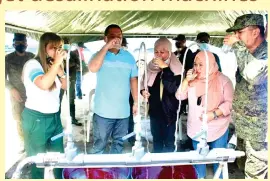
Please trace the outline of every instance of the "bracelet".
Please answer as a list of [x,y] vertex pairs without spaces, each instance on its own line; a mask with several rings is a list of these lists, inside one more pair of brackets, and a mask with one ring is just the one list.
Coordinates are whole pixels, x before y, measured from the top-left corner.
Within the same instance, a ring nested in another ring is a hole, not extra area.
[[58,75],[57,74],[58,78],[62,79],[66,78],[66,74],[65,73],[61,76]]
[[134,102],[133,105],[138,105],[138,103],[136,102]]

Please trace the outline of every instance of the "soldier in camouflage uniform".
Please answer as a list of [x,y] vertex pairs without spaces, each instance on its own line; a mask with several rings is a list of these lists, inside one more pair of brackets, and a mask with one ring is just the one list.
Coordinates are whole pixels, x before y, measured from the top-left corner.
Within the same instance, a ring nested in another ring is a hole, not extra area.
[[268,70],[267,58],[268,60],[267,49],[267,44],[264,33],[264,25],[263,16],[259,14],[248,14],[238,17],[235,22],[234,26],[228,29],[227,32],[234,32],[234,35],[227,35],[224,40],[224,44],[231,45],[237,58],[239,72],[237,76],[237,80],[235,94],[235,99],[233,103],[235,126],[238,139],[238,149],[242,150],[246,152],[245,173],[246,178],[266,178],[268,169],[267,164],[267,145],[266,141],[268,120],[267,115],[267,84],[268,80],[267,76]]
[[22,70],[24,65],[27,60],[31,59],[35,56],[33,53],[27,52],[25,51],[27,47],[27,43],[26,34],[16,33],[15,32],[13,42],[13,46],[15,49],[15,51],[5,56],[5,82],[6,88],[8,88],[10,92],[13,118],[17,123],[17,130],[21,143],[19,152],[20,151],[21,153],[24,149],[23,142],[23,133],[21,125],[21,114],[24,108],[25,103],[26,99],[26,93],[25,88],[21,79]]

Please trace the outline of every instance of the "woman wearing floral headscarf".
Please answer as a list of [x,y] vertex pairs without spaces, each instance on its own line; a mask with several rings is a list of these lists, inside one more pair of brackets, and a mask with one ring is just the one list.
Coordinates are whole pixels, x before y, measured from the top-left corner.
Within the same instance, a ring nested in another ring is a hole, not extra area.
[[[218,71],[218,66],[216,62],[213,54],[207,51],[209,62],[209,68],[208,75],[206,75],[206,59],[205,52],[201,50],[196,56],[194,62],[194,68],[189,70],[186,77],[183,82],[181,90],[177,90],[176,96],[179,100],[183,100],[188,98],[189,102],[189,110],[187,126],[187,134],[192,140],[193,146],[195,150],[197,148],[198,140],[193,139],[196,134],[201,131],[202,123],[202,116],[204,112],[205,100],[205,86],[208,85],[208,90],[207,97],[208,95],[207,108],[207,122],[208,128],[207,141],[210,149],[217,148],[226,148],[228,137],[228,128],[231,121],[231,115],[233,96],[233,92],[234,92],[232,83],[228,77]],[[206,174],[206,165],[196,165],[195,167],[197,170],[199,178],[205,178]],[[214,173],[217,169],[219,164],[214,164]],[[206,82],[206,76],[208,76],[208,82]]]

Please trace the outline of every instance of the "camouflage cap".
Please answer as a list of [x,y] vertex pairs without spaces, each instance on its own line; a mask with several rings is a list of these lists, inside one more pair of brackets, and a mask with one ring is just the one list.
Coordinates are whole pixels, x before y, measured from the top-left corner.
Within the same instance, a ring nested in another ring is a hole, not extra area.
[[243,15],[237,18],[234,23],[233,27],[230,28],[226,30],[226,32],[230,32],[239,30],[244,28],[248,26],[264,26],[264,22],[263,17],[261,14],[247,14]]

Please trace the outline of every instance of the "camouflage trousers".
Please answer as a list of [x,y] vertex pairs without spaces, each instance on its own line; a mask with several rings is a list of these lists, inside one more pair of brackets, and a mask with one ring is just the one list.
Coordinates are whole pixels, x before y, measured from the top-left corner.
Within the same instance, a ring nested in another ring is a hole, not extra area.
[[240,138],[238,138],[237,146],[239,150],[244,151],[245,151],[246,156],[239,159],[237,161],[238,166],[240,169],[245,171],[245,178],[248,179],[263,179],[267,178],[268,172],[268,155],[267,157],[268,152],[267,148],[267,144],[263,142],[254,142],[246,141]]
[[24,140],[22,127],[21,116],[22,112],[24,108],[24,104],[26,103],[22,102],[23,103],[18,102],[11,97],[11,99],[12,113],[13,118],[16,122],[17,127],[17,131],[20,141],[24,142],[22,141]]

